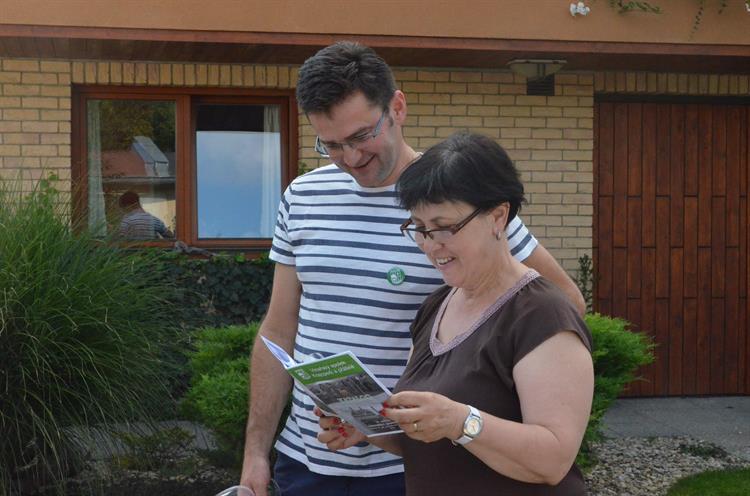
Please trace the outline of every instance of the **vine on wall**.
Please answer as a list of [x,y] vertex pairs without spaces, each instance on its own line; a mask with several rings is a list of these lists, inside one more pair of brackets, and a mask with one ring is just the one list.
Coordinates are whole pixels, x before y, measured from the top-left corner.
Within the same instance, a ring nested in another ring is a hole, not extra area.
[[[652,1],[628,0],[609,0],[610,7],[617,9],[618,13],[627,13],[633,11],[638,11],[647,13],[660,14],[664,12],[659,4]],[[690,34],[690,38],[692,38],[700,26],[709,1],[707,0],[695,0],[697,8]],[[714,5],[720,15],[729,7],[729,0],[715,0]],[[744,0],[745,9],[750,13],[750,0]]]

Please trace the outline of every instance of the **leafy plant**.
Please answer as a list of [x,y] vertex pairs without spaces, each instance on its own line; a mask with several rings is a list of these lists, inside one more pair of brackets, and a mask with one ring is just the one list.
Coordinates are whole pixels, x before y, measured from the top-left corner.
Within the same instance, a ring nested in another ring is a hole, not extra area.
[[628,329],[629,323],[622,319],[603,316],[595,313],[585,315],[585,321],[592,334],[594,347],[593,356],[595,379],[595,387],[591,414],[577,462],[583,466],[590,465],[592,461],[589,456],[591,443],[601,438],[601,422],[605,413],[627,384],[637,379],[635,374],[639,367],[654,361],[653,351],[654,345],[650,337],[646,334],[633,332]]
[[578,259],[579,268],[574,281],[580,290],[586,305],[586,311],[590,313],[593,309],[593,263],[591,258],[586,253]]
[[609,0],[610,6],[618,9],[618,13],[624,13],[635,10],[650,13],[662,13],[661,9],[658,5],[654,5],[647,1],[627,0]]
[[[664,12],[659,5],[653,2],[638,0],[609,0],[610,7],[617,9],[618,13],[627,13],[633,11],[638,11],[648,13],[660,14]],[[688,38],[692,39],[701,24],[706,8],[706,0],[696,0],[697,4],[697,10],[694,16],[693,24]],[[721,14],[725,11],[729,4],[728,0],[716,0],[718,13]],[[744,0],[745,9],[750,13],[750,0]]]
[[174,303],[182,311],[178,319],[187,328],[194,329],[208,326],[217,327],[233,325],[244,325],[261,319],[267,310],[273,277],[273,264],[266,255],[253,260],[246,260],[243,255],[220,254],[209,258],[192,258],[186,255],[163,251],[158,253],[167,276],[179,290]]
[[234,464],[240,463],[244,439],[244,431],[248,413],[248,366],[250,353],[259,327],[258,322],[247,326],[232,326],[224,328],[208,328],[199,331],[195,342],[196,351],[191,354],[190,365],[192,376],[191,386],[181,405],[183,413],[189,418],[199,421],[212,430],[222,451],[233,454],[230,458]]
[[85,452],[74,432],[93,426],[108,431],[116,422],[147,421],[171,404],[164,384],[174,369],[170,360],[177,338],[174,307],[168,303],[173,288],[165,279],[155,258],[146,253],[129,253],[70,224],[66,206],[52,185],[56,176],[39,182],[32,192],[23,193],[18,181],[0,183],[0,441],[0,493],[29,492],[45,484],[53,492],[62,493],[62,479],[79,468]]

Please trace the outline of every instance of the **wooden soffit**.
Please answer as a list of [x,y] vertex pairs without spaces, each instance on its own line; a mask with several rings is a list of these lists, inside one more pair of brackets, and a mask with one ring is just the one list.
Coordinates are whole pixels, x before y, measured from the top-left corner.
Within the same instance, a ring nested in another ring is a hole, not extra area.
[[0,24],[0,57],[81,59],[92,60],[160,61],[222,63],[300,64],[319,49],[339,40],[353,40],[371,46],[394,67],[453,67],[491,69],[503,69],[509,60],[519,58],[551,58],[567,60],[566,70],[634,70],[672,72],[750,73],[750,45],[613,42],[603,41],[462,38],[429,36],[405,36],[214,31],[21,25]]

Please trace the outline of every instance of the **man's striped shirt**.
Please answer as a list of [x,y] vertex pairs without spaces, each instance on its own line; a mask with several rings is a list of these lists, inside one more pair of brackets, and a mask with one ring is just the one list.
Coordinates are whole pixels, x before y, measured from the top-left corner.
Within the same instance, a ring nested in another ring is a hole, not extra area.
[[[410,214],[398,207],[395,187],[365,188],[333,164],[315,170],[295,179],[285,192],[281,201],[270,258],[278,263],[295,266],[302,288],[294,358],[301,361],[349,350],[356,354],[391,390],[403,372],[411,345],[409,326],[424,299],[443,283],[441,276],[417,246],[400,233],[399,226]],[[294,385],[292,412],[275,446],[278,450],[309,467],[312,472],[330,475],[363,476],[380,476],[403,471],[401,459],[367,443],[333,453],[315,439],[319,430],[313,402]],[[525,260],[537,245],[537,241],[517,216],[506,229],[512,254],[519,260]]]

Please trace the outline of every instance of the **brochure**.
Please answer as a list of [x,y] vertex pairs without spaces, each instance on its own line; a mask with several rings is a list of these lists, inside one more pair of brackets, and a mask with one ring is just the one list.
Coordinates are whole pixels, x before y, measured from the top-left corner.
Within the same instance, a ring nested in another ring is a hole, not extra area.
[[271,341],[261,336],[264,343],[299,385],[313,400],[318,407],[327,415],[336,416],[351,424],[358,430],[368,436],[388,435],[403,432],[395,422],[379,414],[383,404],[392,394],[363,363],[350,351],[338,353],[325,358],[316,359],[301,363],[297,362],[280,347]]

